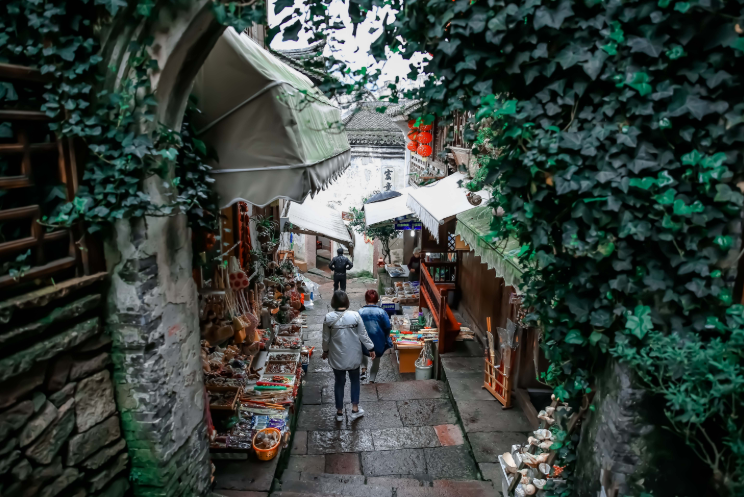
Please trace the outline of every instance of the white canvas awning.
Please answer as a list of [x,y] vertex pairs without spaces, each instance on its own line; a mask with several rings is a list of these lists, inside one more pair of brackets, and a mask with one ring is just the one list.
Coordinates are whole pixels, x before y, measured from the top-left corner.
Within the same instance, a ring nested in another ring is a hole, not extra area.
[[412,214],[413,211],[406,205],[408,200],[409,192],[416,189],[413,187],[407,187],[399,190],[400,196],[386,200],[372,203],[364,205],[365,221],[366,225],[369,226],[389,221]]
[[280,197],[302,203],[309,193],[316,194],[343,172],[350,162],[350,148],[345,132],[340,129],[341,113],[312,83],[308,78],[285,64],[251,40],[247,34],[239,34],[232,28],[227,28],[208,57],[196,78],[193,91],[201,112],[195,119],[196,135],[217,151],[218,161],[210,164],[222,208],[240,200],[263,207]]
[[[459,172],[438,181],[434,184],[418,188],[409,193],[407,205],[434,237],[439,241],[439,225],[443,224],[446,220],[475,207],[469,203],[466,196],[467,190],[458,186],[459,181],[468,182],[467,176]],[[490,198],[490,192],[483,190],[475,193],[483,198],[481,205],[487,203]]]
[[341,213],[323,205],[318,201],[308,197],[302,204],[291,202],[287,212],[287,220],[292,226],[291,231],[297,233],[323,236],[347,247],[351,253],[353,246],[353,239],[347,227],[342,219]]

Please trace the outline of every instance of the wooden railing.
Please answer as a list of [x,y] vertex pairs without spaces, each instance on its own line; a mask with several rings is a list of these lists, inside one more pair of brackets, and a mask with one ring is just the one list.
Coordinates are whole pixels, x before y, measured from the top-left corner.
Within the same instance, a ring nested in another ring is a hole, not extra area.
[[[427,307],[431,312],[438,330],[439,339],[438,344],[438,349],[440,353],[448,352],[453,348],[456,336],[459,332],[459,324],[455,320],[451,310],[447,303],[448,294],[455,289],[455,278],[450,269],[453,263],[426,263],[422,261],[421,266],[420,297],[419,307]],[[432,275],[449,275],[450,280],[437,283]]]
[[426,265],[427,271],[435,284],[449,284],[447,283],[456,284],[457,282],[457,262],[427,262]]

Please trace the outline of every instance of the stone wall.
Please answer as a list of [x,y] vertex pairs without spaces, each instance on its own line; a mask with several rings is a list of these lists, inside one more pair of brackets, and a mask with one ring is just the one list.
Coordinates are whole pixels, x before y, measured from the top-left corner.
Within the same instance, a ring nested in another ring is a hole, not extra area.
[[627,368],[613,360],[608,360],[604,368],[597,376],[594,402],[597,411],[589,412],[582,425],[577,455],[577,496],[584,497],[635,495],[650,493],[657,497],[688,495],[708,495],[705,489],[711,473],[678,436],[665,429],[664,401],[649,394]]
[[124,436],[129,446],[132,467],[131,480],[137,496],[206,495],[211,478],[211,468],[205,418],[204,385],[200,354],[197,293],[191,273],[191,256],[190,235],[185,216],[175,216],[119,223],[113,237],[107,241],[106,261],[111,273],[111,288],[107,295],[107,327],[113,339],[114,380]]
[[0,303],[0,434],[0,495],[7,497],[101,496],[119,497],[129,493],[128,472],[129,458],[126,444],[121,435],[120,419],[114,399],[110,350],[112,341],[103,331],[101,316],[104,273],[69,281]]

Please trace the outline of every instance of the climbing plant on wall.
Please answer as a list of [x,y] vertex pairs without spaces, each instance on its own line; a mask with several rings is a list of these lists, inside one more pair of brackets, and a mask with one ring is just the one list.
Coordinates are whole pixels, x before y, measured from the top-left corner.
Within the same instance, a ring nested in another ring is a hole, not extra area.
[[[464,0],[392,1],[366,0],[348,3],[352,22],[376,15],[387,5],[395,11],[370,50],[379,61],[393,54],[429,53],[425,67],[411,67],[410,79],[424,74],[425,84],[405,95],[423,100],[428,111],[444,117],[459,109],[473,111],[476,116],[469,139],[487,140],[494,151],[477,157],[485,169],[469,187],[476,190],[487,184],[494,188],[493,207],[502,206],[507,215],[493,219],[493,236],[516,236],[524,246],[520,257],[526,270],[522,287],[533,312],[527,317],[544,329],[543,349],[551,364],[544,378],[559,398],[576,402],[590,389],[593,373],[607,353],[630,365],[651,391],[664,397],[669,426],[710,466],[718,492],[740,493],[744,482],[744,422],[739,414],[744,406],[743,307],[733,301],[733,284],[740,255],[744,129],[743,75],[744,45],[744,1],[614,0],[526,0]],[[307,0],[305,12],[288,16],[285,25],[292,37],[302,25],[312,27],[332,25],[325,0]],[[373,78],[361,77],[334,88],[349,92]],[[571,442],[555,445],[564,461],[572,459]],[[354,75],[340,60],[329,64]]]
[[[83,180],[75,201],[60,206],[45,222],[50,225],[70,225],[83,220],[89,232],[95,232],[118,220],[146,216],[165,216],[185,211],[192,225],[213,228],[216,222],[216,200],[210,189],[208,155],[204,143],[192,137],[187,118],[184,130],[170,130],[155,121],[154,109],[157,104],[150,78],[159,69],[157,63],[148,53],[152,39],[133,40],[128,47],[128,70],[114,89],[103,89],[104,73],[113,69],[99,67],[101,61],[99,35],[108,30],[113,17],[118,14],[127,22],[137,24],[154,15],[158,8],[188,8],[190,0],[173,0],[156,5],[153,1],[96,0],[92,2],[81,0],[23,1],[17,0],[4,3],[0,17],[0,61],[38,67],[42,73],[53,76],[39,105],[54,121],[50,128],[60,135],[81,139],[88,148]],[[216,20],[241,30],[264,19],[263,2],[240,3],[215,1],[212,5]],[[143,182],[152,176],[163,179],[160,198],[154,199],[142,189]],[[7,99],[15,96],[16,92],[4,91],[0,97]]]

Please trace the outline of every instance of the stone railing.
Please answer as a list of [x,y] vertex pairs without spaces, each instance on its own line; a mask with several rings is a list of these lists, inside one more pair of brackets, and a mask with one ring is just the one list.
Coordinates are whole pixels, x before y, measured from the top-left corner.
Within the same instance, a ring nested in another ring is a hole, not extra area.
[[110,339],[103,331],[101,319],[102,287],[105,273],[72,280],[0,303],[0,434],[0,487],[3,496],[41,496],[72,495],[79,497],[90,495],[122,496],[129,490],[127,445],[122,437],[111,375]]

